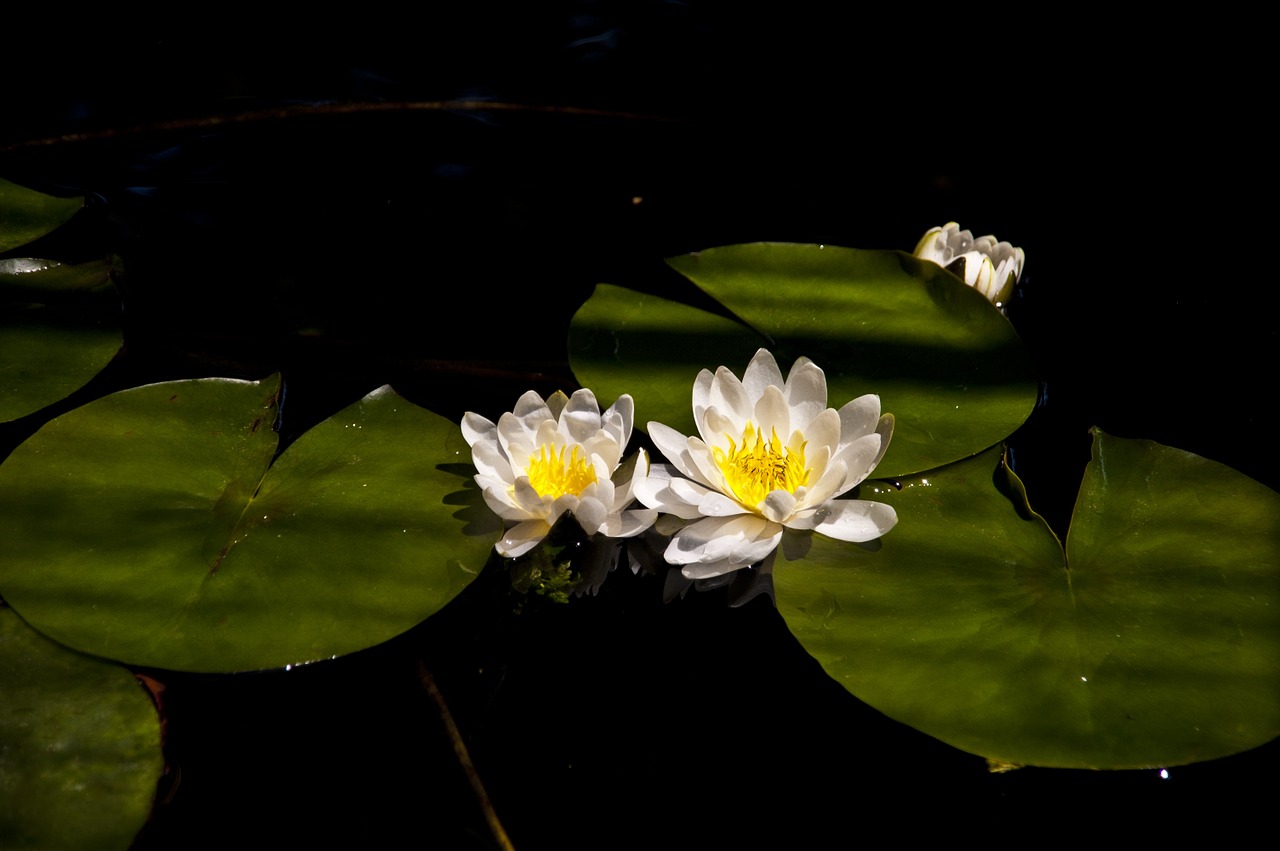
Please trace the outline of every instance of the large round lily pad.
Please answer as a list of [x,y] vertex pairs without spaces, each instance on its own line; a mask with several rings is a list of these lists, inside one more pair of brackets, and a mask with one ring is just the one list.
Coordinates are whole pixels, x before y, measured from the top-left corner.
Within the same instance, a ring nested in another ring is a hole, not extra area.
[[50,641],[23,622],[12,610],[0,605],[0,766],[0,847],[14,851],[21,849],[127,849],[147,819],[163,768],[160,725],[152,700],[130,671],[120,665],[80,654]]
[[71,647],[135,664],[194,671],[262,669],[334,657],[379,643],[408,629],[444,606],[482,567],[500,530],[471,482],[458,426],[382,388],[306,432],[274,461],[277,379],[261,382],[207,379],[150,385],[114,394],[52,420],[0,465],[0,594],[34,626]]
[[865,702],[959,748],[1005,762],[1059,767],[1128,768],[1183,764],[1240,752],[1280,736],[1280,495],[1224,465],[1149,441],[1121,439],[1095,431],[1094,456],[1085,475],[1064,551],[1045,523],[1028,508],[1020,483],[1000,464],[999,449],[894,486],[864,485],[859,496],[892,503],[901,518],[877,553],[817,537],[805,557],[788,563],[784,551],[774,569],[777,604],[794,635],[831,675]]
[[672,301],[611,286],[599,286],[573,319],[569,341],[570,362],[580,382],[607,398],[630,392],[636,402],[638,424],[655,420],[692,434],[691,390],[698,371],[724,365],[741,375],[756,348],[771,349],[785,372],[799,355],[808,356],[826,371],[832,408],[868,392],[880,395],[882,410],[895,414],[895,435],[876,473],[890,477],[929,469],[975,454],[1009,436],[1034,408],[1038,386],[1026,349],[1006,318],[983,296],[940,267],[901,252],[776,243],[725,246],[670,259],[668,263],[740,318],[741,323]]

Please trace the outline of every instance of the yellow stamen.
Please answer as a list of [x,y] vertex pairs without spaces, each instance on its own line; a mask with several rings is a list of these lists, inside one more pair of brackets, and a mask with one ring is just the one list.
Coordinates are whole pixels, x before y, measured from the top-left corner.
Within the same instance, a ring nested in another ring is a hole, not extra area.
[[566,463],[564,456],[565,448],[561,447],[558,453],[544,444],[538,456],[531,456],[528,463],[528,475],[530,483],[540,496],[556,498],[565,494],[578,495],[589,485],[597,481],[595,469],[579,451],[580,447],[574,446]]
[[728,434],[729,448],[727,452],[719,448],[713,449],[713,456],[730,489],[743,504],[755,508],[772,490],[783,490],[794,493],[796,489],[808,485],[809,471],[805,465],[804,442],[794,451],[784,448],[774,429],[768,440],[748,422],[743,432],[741,448]]

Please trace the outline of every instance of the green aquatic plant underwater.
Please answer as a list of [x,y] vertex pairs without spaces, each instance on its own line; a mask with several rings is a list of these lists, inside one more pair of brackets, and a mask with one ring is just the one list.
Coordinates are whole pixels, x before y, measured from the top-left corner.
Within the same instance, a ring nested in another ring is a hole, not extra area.
[[[914,252],[763,242],[716,247],[668,260],[698,298],[678,301],[601,282],[571,318],[567,352],[578,386],[544,397],[535,391],[453,421],[383,387],[282,445],[282,377],[169,380],[100,395],[86,392],[43,421],[0,463],[0,689],[0,776],[19,776],[24,794],[0,799],[0,840],[21,835],[105,837],[124,848],[147,816],[163,760],[156,712],[129,669],[211,672],[259,671],[333,659],[391,640],[440,611],[486,569],[508,571],[514,590],[584,606],[617,569],[658,575],[667,601],[725,586],[732,605],[767,594],[797,640],[837,683],[884,714],[996,764],[1115,769],[1185,764],[1249,750],[1280,734],[1280,494],[1227,467],[1170,446],[1093,431],[1092,454],[1064,541],[1033,509],[1002,448],[1036,406],[1038,378],[1004,310],[1026,263],[1022,249],[948,225],[926,232]],[[32,257],[0,266],[0,419],[17,422],[71,397],[109,363],[122,344],[109,260],[72,270]],[[0,183],[0,248],[12,253],[75,216],[80,204]],[[66,729],[75,702],[104,707]],[[64,793],[74,773],[98,804]],[[51,752],[43,744],[58,737],[77,743]]]

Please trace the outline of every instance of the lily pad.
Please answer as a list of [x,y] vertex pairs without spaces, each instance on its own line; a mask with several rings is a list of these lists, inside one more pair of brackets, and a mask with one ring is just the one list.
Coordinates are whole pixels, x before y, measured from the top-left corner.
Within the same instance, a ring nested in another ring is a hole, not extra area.
[[85,204],[82,197],[58,198],[0,179],[0,253],[28,243],[52,231],[66,222]]
[[1000,449],[903,482],[901,490],[881,484],[863,485],[859,496],[894,504],[900,519],[877,553],[815,536],[806,556],[788,563],[783,552],[773,570],[778,607],[797,640],[850,692],[889,715],[964,750],[1012,764],[1105,769],[1170,766],[1233,754],[1263,744],[1280,733],[1280,494],[1221,464],[1150,441],[1116,438],[1097,431],[1064,551],[1046,524],[1028,508],[1021,484],[1000,462]]
[[0,606],[0,755],[0,847],[7,849],[127,849],[147,819],[163,768],[160,726],[152,700],[127,668],[63,648],[29,627],[10,609]]
[[979,293],[942,268],[898,251],[874,251],[816,245],[757,243],[712,249],[671,259],[667,262],[743,321],[736,322],[675,301],[601,285],[573,318],[569,340],[570,363],[580,382],[606,398],[630,392],[644,422],[656,420],[692,434],[691,390],[698,371],[724,365],[740,375],[757,347],[769,348],[785,371],[798,356],[808,356],[826,371],[832,408],[867,392],[880,395],[882,410],[895,414],[895,436],[876,473],[891,477],[929,469],[975,454],[1011,435],[1033,410],[1039,388],[1027,351],[1007,319]]
[[116,393],[54,419],[14,451],[0,467],[0,594],[35,627],[71,647],[134,664],[193,671],[232,671],[271,668],[335,657],[386,641],[438,611],[480,571],[500,531],[471,482],[459,427],[383,387],[303,434],[273,462],[278,440],[273,429],[279,380],[259,382],[213,379],[167,382]]
[[81,311],[68,309],[64,306],[36,305],[0,305],[0,422],[17,419],[63,399],[85,384],[106,366],[120,349],[123,339],[118,316],[85,317]]

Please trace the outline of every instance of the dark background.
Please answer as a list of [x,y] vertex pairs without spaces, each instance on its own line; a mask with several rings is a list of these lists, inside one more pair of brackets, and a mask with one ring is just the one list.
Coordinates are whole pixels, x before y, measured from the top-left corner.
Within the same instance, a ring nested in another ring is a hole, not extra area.
[[[800,3],[755,19],[711,3],[571,3],[432,7],[416,18],[376,15],[325,23],[207,20],[183,26],[112,16],[7,52],[0,176],[56,194],[88,195],[90,208],[47,250],[121,255],[126,347],[92,392],[182,376],[286,374],[283,433],[294,436],[384,382],[448,417],[474,409],[494,418],[530,386],[548,393],[571,382],[562,347],[569,316],[599,281],[663,292],[673,284],[661,258],[714,245],[771,240],[910,250],[925,229],[951,221],[1024,247],[1029,262],[1010,315],[1043,376],[1045,401],[1010,444],[1033,505],[1063,534],[1096,425],[1117,436],[1150,438],[1223,462],[1275,488],[1280,482],[1268,413],[1275,351],[1270,238],[1253,207],[1267,192],[1253,52],[1231,26],[1157,22],[1138,32],[1075,17],[1039,29],[1022,20],[848,9],[838,17]],[[511,614],[505,590],[488,576],[422,627],[377,649],[293,671],[216,677],[161,673],[171,770],[139,849],[334,842],[363,847],[486,847],[484,824],[448,748],[418,665],[433,671],[511,838],[518,848],[772,845],[972,837],[984,842],[1041,834],[1168,836],[1275,824],[1259,802],[1273,798],[1275,746],[1170,772],[987,771],[983,762],[879,716],[817,670],[764,599],[733,609],[714,591],[663,604],[656,578],[614,574],[597,597]],[[1191,47],[1232,41],[1230,57],[1212,60]],[[495,104],[490,110],[426,106],[457,100]]]

